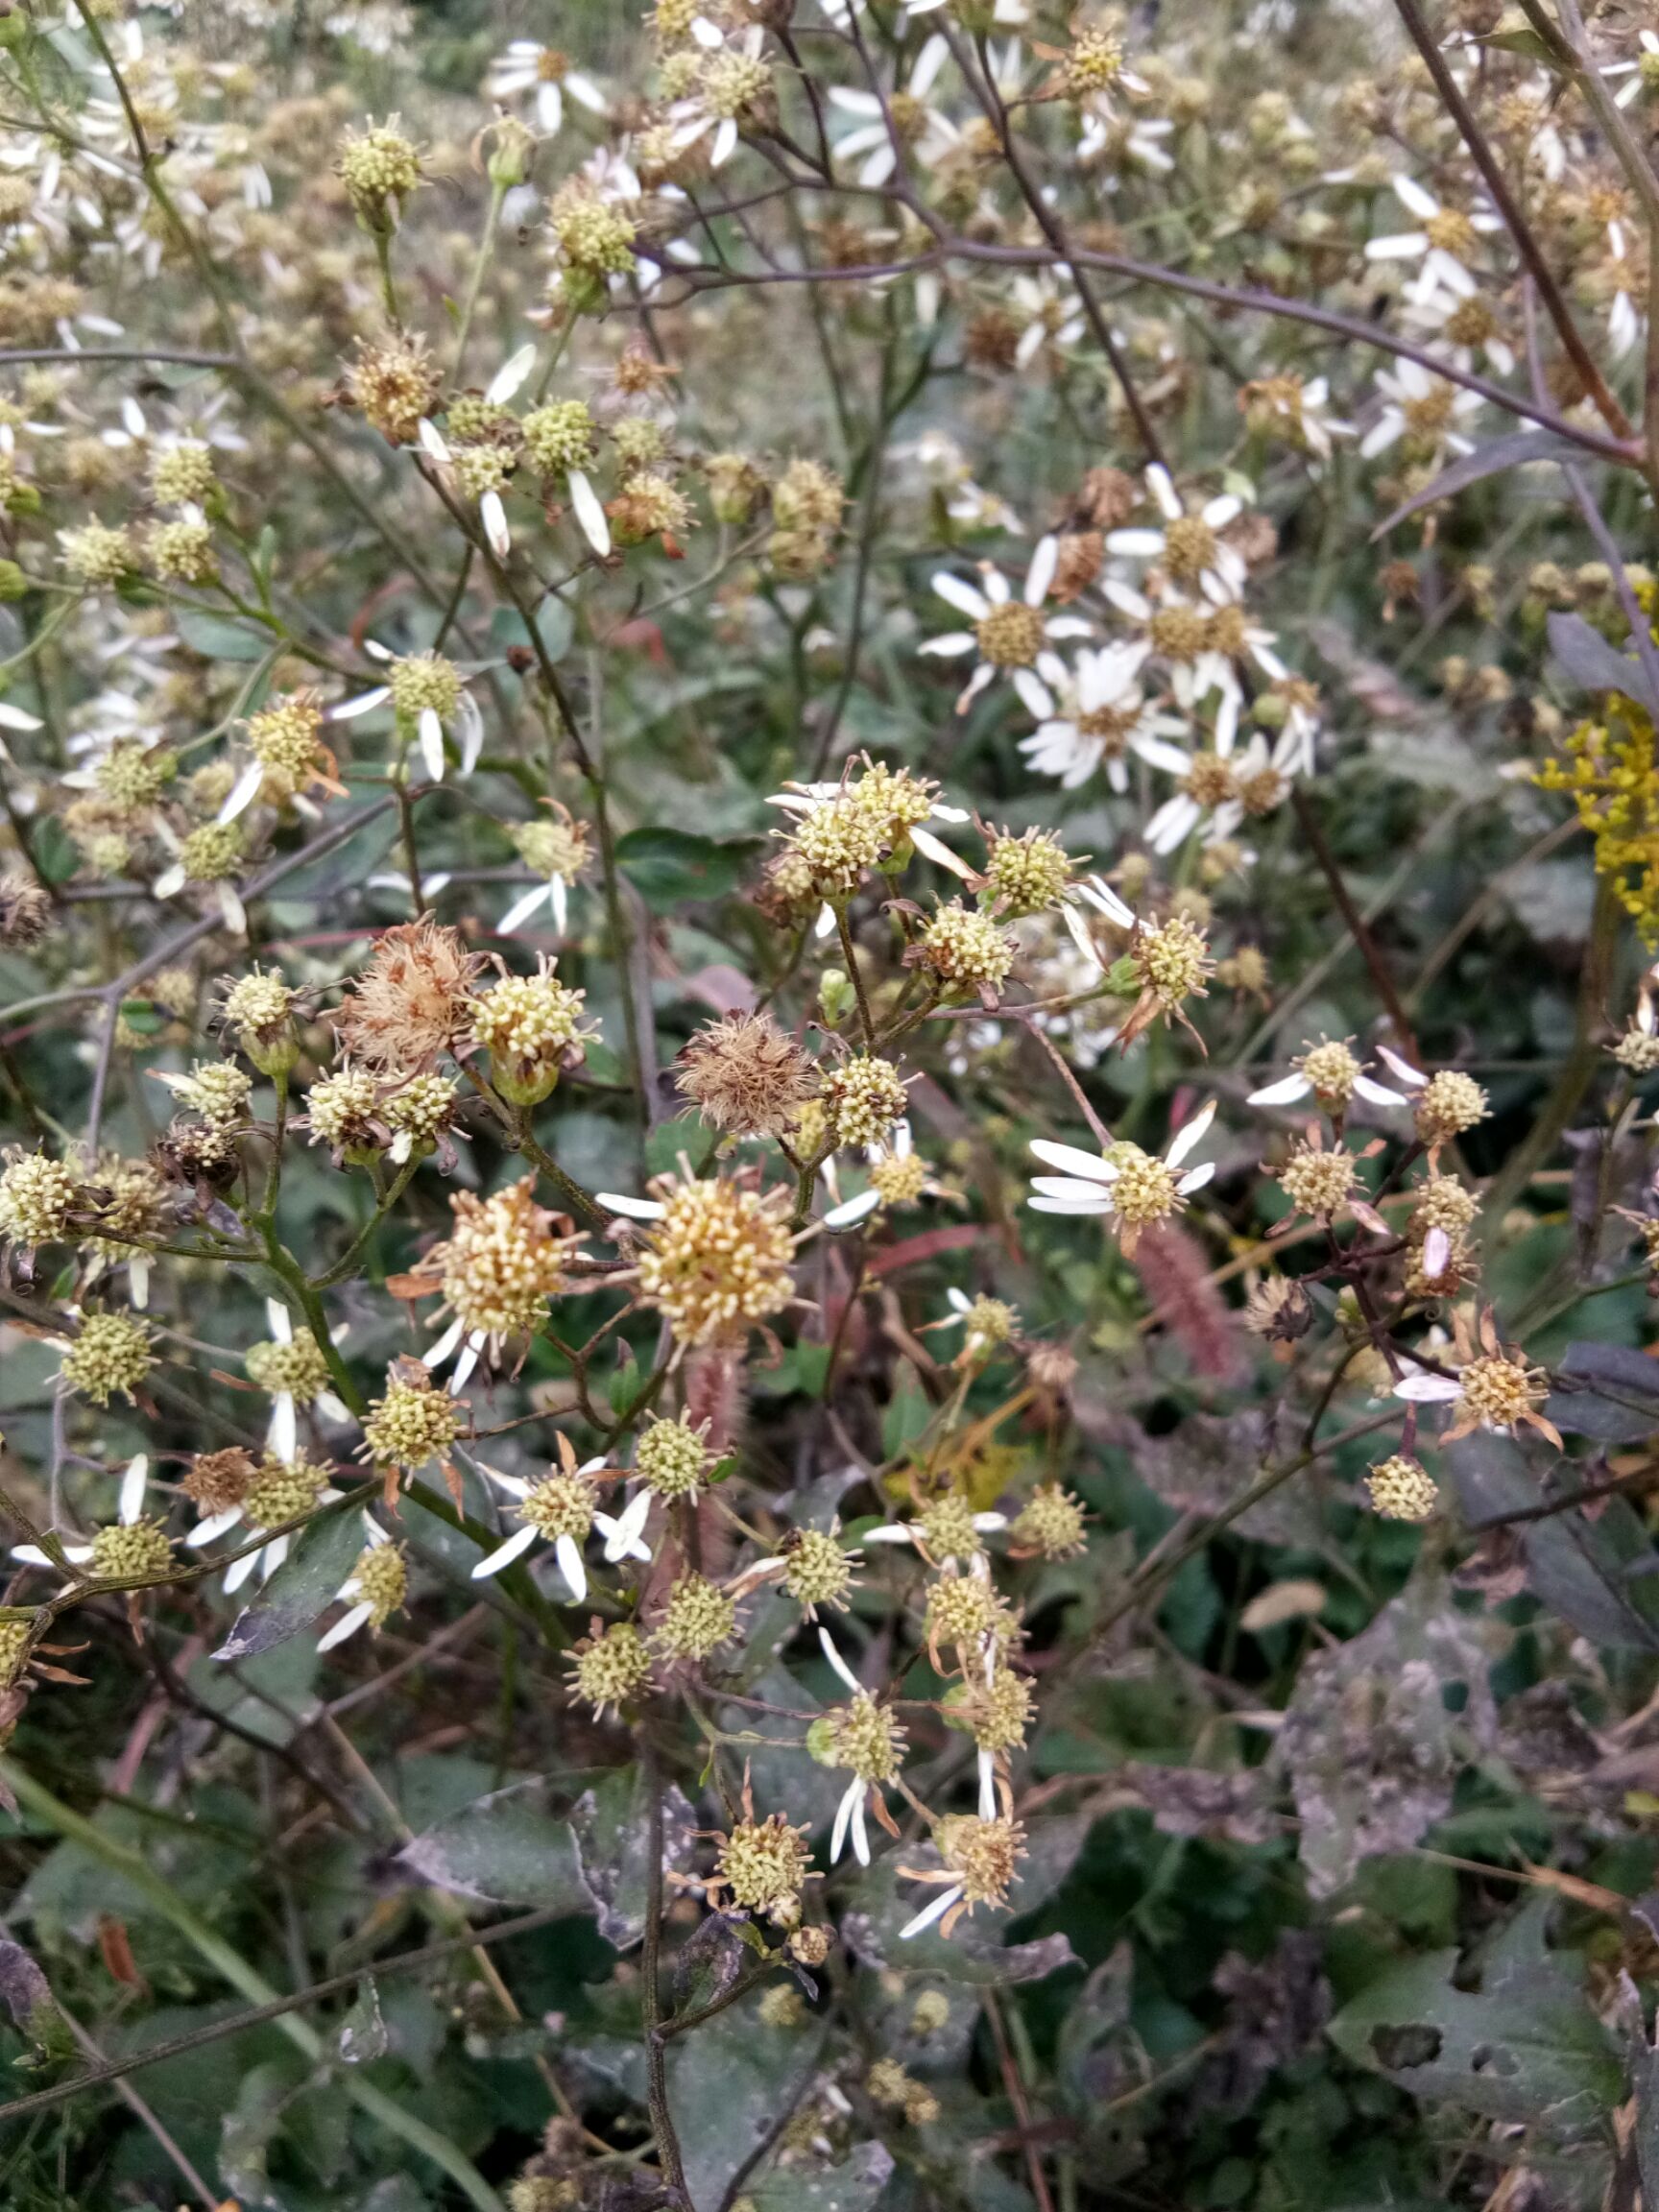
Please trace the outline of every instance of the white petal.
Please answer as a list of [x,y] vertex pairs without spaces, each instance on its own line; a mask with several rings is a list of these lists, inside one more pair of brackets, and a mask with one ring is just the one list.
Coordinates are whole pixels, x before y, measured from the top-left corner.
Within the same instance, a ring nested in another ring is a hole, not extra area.
[[1212,1100],[1187,1121],[1169,1142],[1165,1154],[1166,1164],[1172,1167],[1178,1166],[1197,1145],[1208,1132],[1217,1110],[1216,1102]]
[[824,1227],[832,1231],[851,1227],[876,1210],[880,1202],[879,1192],[873,1188],[839,1205],[823,1216]]
[[443,781],[445,767],[442,723],[435,709],[428,707],[421,709],[418,725],[421,753],[429,778],[435,782]]
[[510,357],[487,389],[486,399],[488,404],[504,405],[513,398],[529,376],[536,361],[537,346],[533,341],[523,346]]
[[283,1390],[274,1396],[267,1441],[270,1449],[278,1459],[290,1464],[296,1458],[298,1448],[298,1429],[296,1405],[292,1394]]
[[959,612],[977,621],[983,620],[990,612],[990,603],[978,589],[950,571],[938,571],[931,577],[931,585],[935,593]]
[[1014,671],[1012,679],[1015,690],[1029,712],[1040,721],[1046,720],[1055,713],[1055,704],[1053,698],[1039,677],[1030,669],[1022,668]]
[[[482,714],[471,693],[464,689],[460,694],[455,712],[461,770],[464,776],[470,775],[475,767],[483,746],[485,733]],[[449,879],[447,875],[436,875],[426,878],[428,890],[435,895]]]
[[444,1332],[421,1355],[421,1363],[429,1370],[436,1370],[447,1360],[460,1343],[465,1328],[464,1320],[458,1315]]
[[5,702],[0,702],[0,727],[24,732],[38,730],[42,727],[39,718]]
[[587,1597],[588,1585],[585,1565],[580,1549],[569,1533],[562,1533],[555,1540],[555,1553],[560,1570],[574,1600],[580,1603]]
[[1398,1094],[1378,1083],[1373,1079],[1361,1073],[1355,1078],[1355,1090],[1358,1094],[1371,1103],[1381,1105],[1406,1105],[1410,1103]]
[[1213,1179],[1215,1172],[1215,1163],[1206,1163],[1187,1172],[1177,1181],[1177,1194],[1184,1197],[1204,1187]]
[[1133,928],[1136,919],[1132,910],[1114,890],[1095,875],[1076,886],[1079,895],[1120,928]]
[[1399,1079],[1412,1089],[1422,1088],[1428,1080],[1427,1076],[1385,1045],[1379,1044],[1377,1049],[1378,1053]]
[[735,149],[738,138],[737,125],[734,119],[729,117],[721,120],[715,134],[710,155],[710,167],[715,168],[722,166]]
[[963,1895],[962,1886],[956,1885],[945,1889],[926,1908],[901,1929],[899,1939],[907,1939],[918,1935],[941,1919]]
[[961,1289],[951,1286],[947,1291],[947,1301],[956,1313],[965,1314],[972,1310],[973,1303]]
[[233,1506],[201,1521],[184,1539],[185,1549],[200,1550],[228,1531],[243,1520],[243,1509],[239,1506]]
[[1116,1180],[1117,1170],[1108,1166],[1102,1157],[1064,1143],[1046,1140],[1034,1140],[1029,1144],[1030,1151],[1046,1165],[1093,1182],[1110,1182]]
[[1023,594],[1026,605],[1040,606],[1046,598],[1054,579],[1058,564],[1058,540],[1050,533],[1040,540],[1035,549],[1027,573]]
[[855,1694],[861,1690],[862,1685],[842,1657],[825,1627],[819,1626],[819,1640],[825,1655],[832,1669],[847,1687]]
[[142,1511],[148,1479],[149,1463],[147,1455],[140,1454],[132,1459],[124,1473],[119,1492],[118,1518],[123,1525],[131,1525],[138,1519]]
[[489,1554],[471,1570],[470,1578],[476,1580],[491,1577],[500,1573],[529,1550],[536,1540],[538,1532],[533,1525],[525,1524],[504,1543]]
[[383,706],[391,696],[390,686],[378,686],[336,705],[328,710],[329,721],[351,720],[362,716]]
[[496,926],[500,935],[511,935],[550,899],[550,885],[543,883],[534,887],[512,905]]
[[499,493],[493,489],[482,494],[479,511],[488,542],[498,560],[505,561],[511,552],[512,541],[504,507]]
[[486,1335],[484,1332],[473,1332],[463,1347],[457,1358],[447,1385],[448,1395],[457,1396],[477,1365]]
[[153,886],[154,895],[159,899],[169,899],[176,896],[184,887],[185,874],[182,863],[176,863],[156,878]]
[[1294,1072],[1285,1078],[1249,1094],[1245,1102],[1254,1105],[1275,1105],[1290,1103],[1306,1096],[1311,1089],[1309,1079],[1300,1072]]
[[612,536],[604,508],[585,473],[579,469],[571,469],[566,473],[571,504],[581,529],[595,552],[604,558],[612,552]]
[[917,827],[911,829],[911,841],[916,850],[938,865],[953,873],[965,880],[973,880],[976,872],[939,839],[924,829]]
[[1392,180],[1394,191],[1407,210],[1421,221],[1429,221],[1440,212],[1439,204],[1427,190],[1407,175],[1397,174]]
[[996,1818],[997,1803],[995,1781],[995,1762],[993,1754],[982,1748],[978,1753],[978,1815],[983,1821]]
[[1417,1373],[1406,1377],[1394,1385],[1392,1395],[1415,1403],[1445,1403],[1460,1396],[1460,1384],[1454,1379],[1427,1373]]
[[245,767],[218,812],[217,819],[221,825],[228,824],[241,814],[256,799],[264,780],[265,770],[261,763],[255,760]]
[[373,1608],[369,1602],[354,1605],[319,1638],[316,1647],[320,1654],[330,1650],[362,1628],[372,1619]]
[[852,1837],[855,1858],[860,1865],[867,1867],[872,1862],[864,1812],[867,1790],[860,1782],[857,1794],[852,1803]]
[[1106,540],[1107,550],[1115,554],[1138,558],[1156,559],[1162,556],[1165,548],[1164,534],[1156,530],[1144,528],[1129,528],[1111,531]]
[[613,1214],[632,1218],[654,1220],[662,1218],[665,1209],[661,1203],[619,1194],[600,1191],[595,1193],[595,1202]]
[[1423,1246],[1423,1272],[1429,1279],[1436,1279],[1444,1274],[1451,1258],[1451,1240],[1445,1230],[1438,1227],[1431,1227]]
[[855,1799],[862,1795],[864,1786],[861,1780],[855,1777],[844,1792],[838,1805],[832,1831],[830,1851],[831,1865],[837,1863],[844,1847]]
[[232,1561],[226,1571],[223,1585],[226,1595],[232,1595],[251,1577],[257,1568],[263,1553],[258,1551],[252,1551]]
[[1109,1213],[1112,1209],[1109,1195],[1103,1191],[1095,1198],[1083,1197],[1068,1198],[1039,1194],[1028,1198],[1027,1205],[1032,1210],[1061,1215],[1092,1215]]
[[435,462],[441,465],[448,464],[452,458],[448,445],[434,424],[424,417],[418,423],[418,438],[422,450]]

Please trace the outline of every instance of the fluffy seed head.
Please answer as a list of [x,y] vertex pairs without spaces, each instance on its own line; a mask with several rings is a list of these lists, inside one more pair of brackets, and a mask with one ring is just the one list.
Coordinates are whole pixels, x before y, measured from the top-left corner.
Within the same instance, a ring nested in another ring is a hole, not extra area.
[[423,337],[400,333],[376,341],[359,340],[359,351],[346,373],[346,396],[373,428],[394,446],[409,445],[417,440],[421,420],[430,415],[443,390],[443,377]]
[[401,1074],[427,1068],[465,1035],[472,1011],[471,989],[484,962],[469,950],[458,930],[426,918],[384,931],[376,941],[371,963],[353,982],[333,1022],[343,1049],[350,1058],[373,1070]]
[[1271,1276],[1257,1285],[1249,1294],[1243,1315],[1246,1328],[1268,1342],[1285,1343],[1295,1341],[1307,1333],[1312,1321],[1312,1307],[1301,1283],[1286,1277]]
[[212,1517],[242,1504],[257,1474],[255,1463],[249,1454],[237,1446],[195,1455],[181,1481],[181,1489],[205,1517]]
[[817,1088],[817,1070],[807,1054],[766,1015],[738,1012],[705,1025],[691,1038],[679,1056],[676,1077],[681,1094],[695,1104],[709,1125],[724,1133],[740,1136],[781,1135],[796,1125],[800,1108]]
[[0,872],[0,950],[30,950],[45,939],[51,925],[52,903],[49,893],[34,878],[17,871]]

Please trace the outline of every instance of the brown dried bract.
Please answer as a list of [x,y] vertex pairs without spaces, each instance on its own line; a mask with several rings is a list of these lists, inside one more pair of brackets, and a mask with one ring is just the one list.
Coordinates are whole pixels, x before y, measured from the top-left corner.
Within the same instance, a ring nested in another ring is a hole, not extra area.
[[378,939],[369,965],[356,979],[333,1020],[343,1051],[373,1072],[411,1074],[430,1066],[463,1038],[469,1023],[472,986],[482,967],[482,957],[470,951],[459,932],[427,917],[387,930]]

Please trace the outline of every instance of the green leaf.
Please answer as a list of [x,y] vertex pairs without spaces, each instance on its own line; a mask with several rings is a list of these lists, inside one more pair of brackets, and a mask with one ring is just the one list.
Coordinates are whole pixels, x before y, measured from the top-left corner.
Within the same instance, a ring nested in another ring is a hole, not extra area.
[[794,2166],[768,2174],[745,2187],[744,2195],[762,2212],[868,2212],[888,2183],[894,2169],[893,2155],[878,2141],[857,2144],[840,2165],[813,2170]]
[[[644,1778],[638,1767],[616,1769],[580,1798],[570,1815],[580,1879],[598,1916],[599,1933],[617,1949],[627,1949],[642,1940],[646,1918],[649,1823]],[[664,1867],[688,1865],[696,1831],[695,1814],[677,1785],[670,1784],[663,1792],[662,1855]]]
[[35,861],[40,875],[48,883],[60,883],[69,879],[80,866],[80,853],[68,830],[57,815],[49,814],[34,827],[32,840]]
[[[1040,1980],[1077,1961],[1068,1936],[1056,1933],[1030,1942],[1009,1945],[1002,1938],[1008,1916],[989,1914],[982,1910],[959,1922],[949,1938],[942,1936],[938,1922],[909,1939],[899,1933],[920,1909],[940,1894],[938,1887],[909,1883],[901,1894],[895,1856],[919,1868],[938,1864],[937,1853],[927,1846],[884,1856],[850,1884],[841,1932],[850,1950],[867,1963],[979,1986],[998,1986]],[[1010,1910],[1017,1914],[1023,1907],[1020,1884],[1010,1891]]]
[[630,831],[616,843],[617,862],[654,910],[663,911],[689,901],[720,899],[732,891],[748,871],[755,847],[751,841],[723,842],[666,827],[648,827]]
[[551,1784],[539,1776],[488,1794],[421,1834],[399,1853],[399,1863],[436,1887],[485,1901],[535,1909],[565,1910],[573,1915],[592,1911],[592,1898],[582,1879],[570,1823],[548,1811]]
[[271,648],[272,638],[267,635],[226,616],[185,609],[176,612],[175,625],[187,645],[204,658],[214,661],[243,662],[259,661]]
[[672,2043],[667,2071],[668,2101],[685,2165],[687,2195],[694,2205],[712,2208],[722,2204],[733,2184],[766,2149],[781,2119],[792,2109],[822,2051],[825,2031],[817,2022],[805,2020],[793,2028],[769,2028],[758,2017],[758,1996],[751,1996]]
[[122,1001],[121,1015],[128,1027],[136,1033],[147,1036],[158,1034],[165,1027],[168,1018],[166,1011],[146,998],[133,998]]
[[289,1555],[252,1603],[239,1614],[223,1645],[211,1655],[218,1661],[245,1660],[274,1648],[317,1620],[334,1599],[365,1548],[363,1517],[349,1507],[306,1526],[295,1539]]
[[1544,1937],[1551,1901],[1542,1897],[1525,1907],[1484,1963],[1477,1987],[1468,1987],[1455,1950],[1440,1951],[1403,1962],[1364,1989],[1329,2025],[1330,2037],[1352,2062],[1373,2068],[1413,2094],[1448,2099],[1496,2121],[1545,2125],[1557,2134],[1591,2132],[1623,2099],[1623,2068],[1612,2034],[1584,2001],[1581,1965],[1547,1949]]

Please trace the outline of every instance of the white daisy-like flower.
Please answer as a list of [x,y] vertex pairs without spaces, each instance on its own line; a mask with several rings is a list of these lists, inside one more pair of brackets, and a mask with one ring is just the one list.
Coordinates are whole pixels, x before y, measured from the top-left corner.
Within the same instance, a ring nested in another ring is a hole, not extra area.
[[1243,500],[1232,493],[1218,495],[1189,512],[1166,469],[1155,463],[1145,472],[1147,485],[1164,518],[1163,528],[1138,527],[1115,530],[1106,537],[1107,549],[1110,553],[1156,563],[1179,585],[1201,587],[1214,600],[1238,597],[1248,577],[1245,562],[1236,549],[1222,542],[1218,534],[1243,511]]
[[1009,290],[1008,305],[1024,323],[1015,348],[1015,368],[1022,372],[1028,369],[1046,345],[1063,356],[1081,341],[1087,328],[1087,318],[1077,292],[1066,290],[1051,272],[1045,270],[1034,276],[1016,276]]
[[1408,433],[1430,446],[1436,461],[1447,451],[1461,456],[1474,451],[1474,443],[1459,427],[1484,407],[1480,395],[1434,375],[1413,360],[1400,358],[1392,367],[1378,370],[1374,379],[1385,401],[1380,417],[1359,444],[1360,456],[1369,459],[1390,448]]
[[[1175,1173],[1206,1136],[1217,1109],[1211,1100],[1171,1137],[1161,1158],[1144,1154],[1138,1146],[1114,1144],[1108,1154],[1092,1154],[1067,1143],[1033,1139],[1029,1148],[1044,1165],[1061,1169],[1063,1174],[1035,1176],[1028,1204],[1036,1211],[1070,1215],[1116,1215],[1127,1244],[1148,1220],[1161,1219],[1177,1210],[1187,1197],[1209,1183],[1215,1171],[1214,1162]],[[1148,1179],[1158,1187],[1150,1193],[1159,1211],[1142,1214],[1139,1188],[1134,1194],[1135,1214],[1122,1210],[1118,1185],[1127,1173],[1137,1185]],[[1159,1167],[1167,1173],[1147,1177],[1146,1169]]]
[[[373,1620],[375,1608],[373,1602],[362,1599],[360,1579],[355,1569],[336,1593],[338,1600],[348,1602],[349,1610],[318,1639],[316,1647],[319,1654],[327,1652],[357,1633]],[[387,1547],[393,1540],[366,1512],[361,1519],[365,1549],[373,1550]]]
[[[289,1555],[294,1530],[276,1537],[231,1560],[226,1568],[221,1587],[227,1596],[232,1595],[256,1573],[261,1583],[269,1579]],[[246,1507],[238,1504],[201,1520],[183,1540],[186,1550],[202,1550],[246,1521]],[[330,1484],[318,1490],[315,1501],[320,1505],[336,1500],[343,1494]]]
[[603,93],[588,75],[569,66],[566,57],[558,50],[530,39],[515,39],[493,60],[485,87],[488,98],[503,103],[525,98],[534,108],[538,129],[545,137],[555,137],[563,127],[565,94],[594,115],[605,116],[608,108]]
[[1103,764],[1111,788],[1119,795],[1128,789],[1127,757],[1150,741],[1184,735],[1187,724],[1161,711],[1147,700],[1138,678],[1151,649],[1146,640],[1136,640],[1079,650],[1072,670],[1052,652],[1040,655],[1034,672],[1021,671],[1016,680],[1022,702],[1040,717],[1037,732],[1020,741],[1019,748],[1033,772],[1056,778],[1064,789],[1077,789]]
[[1395,194],[1420,226],[1415,230],[1372,238],[1364,248],[1367,260],[1409,259],[1422,261],[1420,275],[1407,287],[1406,298],[1425,299],[1439,287],[1468,299],[1479,286],[1467,264],[1474,257],[1480,238],[1502,230],[1502,220],[1488,206],[1479,204],[1467,214],[1445,206],[1414,180],[1401,173],[1392,180]]
[[1608,317],[1608,335],[1613,360],[1623,360],[1644,341],[1647,327],[1646,316],[1635,305],[1633,296],[1640,288],[1639,276],[1626,258],[1626,245],[1623,225],[1616,220],[1608,224],[1608,261],[1606,273],[1614,287]]
[[[844,1201],[840,1199],[838,1175],[833,1156],[824,1161],[820,1173],[832,1203],[822,1218],[823,1226],[834,1234],[854,1226],[888,1202],[879,1168],[883,1161],[907,1162],[913,1155],[913,1134],[907,1117],[895,1122],[887,1146],[874,1145],[867,1148],[869,1160],[877,1171],[867,1189]],[[943,1196],[944,1189],[929,1171],[915,1189],[915,1196]],[[903,1202],[910,1202],[911,1192],[905,1191]]]
[[[503,1474],[478,1460],[478,1470],[519,1503],[521,1527],[471,1570],[471,1580],[493,1578],[531,1550],[537,1542],[548,1540],[536,1495],[544,1486]],[[589,1524],[604,1537],[603,1559],[613,1566],[628,1557],[649,1562],[652,1553],[642,1534],[653,1498],[649,1486],[642,1486],[615,1517],[594,1507],[589,1512]],[[564,1527],[551,1536],[557,1565],[573,1600],[581,1603],[588,1594],[588,1578],[580,1542],[588,1530]],[[565,1446],[568,1464],[551,1479],[563,1485],[589,1480],[608,1464],[602,1456],[578,1465]]]
[[[1291,1073],[1247,1094],[1247,1103],[1260,1106],[1289,1105],[1315,1094],[1318,1087],[1314,1078],[1320,1071],[1320,1052],[1345,1051],[1345,1046],[1309,1047],[1302,1057],[1292,1062]],[[1397,1106],[1410,1103],[1401,1093],[1388,1089],[1364,1072],[1364,1063],[1356,1063],[1358,1072],[1341,1069],[1342,1079],[1351,1085],[1351,1094],[1378,1106]],[[1307,1063],[1310,1059],[1314,1065],[1314,1074],[1308,1073]],[[1344,1095],[1337,1103],[1347,1103]]]
[[[445,709],[429,701],[420,704],[414,715],[421,757],[431,781],[442,781],[446,770],[445,740],[448,734],[457,746],[462,775],[471,775],[483,747],[485,732],[481,711],[467,686],[468,678],[461,676],[453,687],[453,704]],[[370,657],[395,670],[394,681],[371,688],[330,708],[327,719],[332,722],[352,720],[371,713],[396,700],[398,685],[397,673],[427,659],[438,664],[440,656],[398,656],[375,639],[367,639],[363,648]]]
[[1629,60],[1603,65],[1599,73],[1607,80],[1623,77],[1628,80],[1615,96],[1617,105],[1622,108],[1629,106],[1645,89],[1650,90],[1659,81],[1659,34],[1644,28],[1638,35],[1640,53]]
[[[923,1523],[899,1521],[882,1524],[862,1532],[859,1543],[926,1548],[926,1532]],[[997,1533],[1008,1527],[1008,1516],[997,1511],[982,1511],[972,1515],[974,1530],[981,1534]],[[954,1310],[949,1321],[931,1325],[941,1327],[965,1319],[973,1304],[961,1290],[952,1287],[946,1294]]]
[[[711,169],[723,166],[736,148],[739,138],[739,124],[735,114],[720,113],[700,91],[676,104],[671,112],[676,122],[674,144],[682,152],[713,131],[709,165]],[[723,48],[729,44],[747,62],[758,61],[764,46],[764,26],[753,22],[729,42],[717,33],[716,43]],[[708,47],[708,41],[699,36],[698,42]]]
[[[990,564],[980,564],[981,585],[975,585],[950,571],[938,571],[931,580],[935,593],[975,624],[972,631],[948,633],[925,641],[919,649],[925,656],[954,659],[977,653],[978,663],[955,704],[959,713],[1001,672],[1007,672],[1019,686],[1022,676],[1033,676],[1046,642],[1089,635],[1090,623],[1076,616],[1044,614],[1043,608],[1054,579],[1058,562],[1058,541],[1051,534],[1038,541],[1018,600],[1006,577]],[[1039,682],[1035,692],[1021,691],[1030,710],[1042,714],[1047,695]]]
[[[1207,819],[1206,843],[1230,839],[1247,814],[1260,815],[1273,811],[1283,802],[1295,776],[1310,769],[1310,716],[1288,716],[1270,745],[1262,732],[1254,731],[1242,752],[1235,752],[1238,705],[1236,690],[1223,691],[1216,715],[1214,749],[1207,754],[1188,755],[1168,746],[1141,749],[1154,764],[1183,777],[1182,788],[1155,811],[1142,831],[1149,849],[1163,856],[1173,852]],[[1206,773],[1216,780],[1217,788],[1206,791],[1202,780]]]
[[[298,1404],[292,1392],[281,1390],[272,1393],[272,1409],[267,1436],[267,1449],[282,1461],[293,1461],[298,1452]],[[286,1307],[275,1298],[266,1300],[267,1320],[273,1342],[283,1347],[294,1343],[293,1322]],[[331,1390],[324,1389],[309,1402],[329,1420],[348,1425],[352,1417],[343,1403]]]
[[863,88],[831,86],[827,97],[831,108],[857,119],[857,125],[835,142],[832,151],[837,161],[863,158],[857,171],[857,184],[868,189],[879,188],[892,177],[898,165],[897,136],[925,167],[960,140],[960,133],[947,116],[926,103],[950,52],[947,40],[937,34],[926,40],[902,82],[897,84],[886,106],[876,93]]
[[[487,387],[486,404],[505,406],[522,386],[534,368],[537,349],[533,342],[520,347],[509,359]],[[479,519],[488,542],[496,559],[505,562],[512,548],[511,535],[501,493],[493,487],[478,495]],[[429,460],[453,477],[455,463],[450,447],[435,424],[423,417],[418,426],[419,445]]]
[[[831,1865],[838,1863],[850,1839],[857,1863],[866,1867],[872,1863],[864,1808],[878,1787],[854,1774],[838,1805],[832,1830],[830,1852]],[[868,1698],[869,1694],[838,1651],[827,1630],[821,1623],[818,1630],[821,1647],[831,1669],[855,1698]]]
[[[118,1495],[117,1519],[121,1526],[132,1526],[142,1517],[149,1474],[148,1455],[140,1454],[130,1461],[123,1473]],[[58,1565],[39,1545],[27,1543],[12,1548],[11,1556],[21,1564],[56,1569]],[[74,1567],[84,1566],[93,1556],[93,1545],[77,1540],[61,1542],[62,1556]]]
[[[1515,373],[1516,355],[1482,300],[1472,310],[1468,300],[1438,286],[1426,294],[1415,294],[1405,301],[1402,320],[1410,327],[1425,334],[1448,362],[1467,373],[1475,367],[1477,358],[1504,377]],[[1479,334],[1471,339],[1459,339],[1460,318],[1466,323],[1473,317],[1479,324]]]

